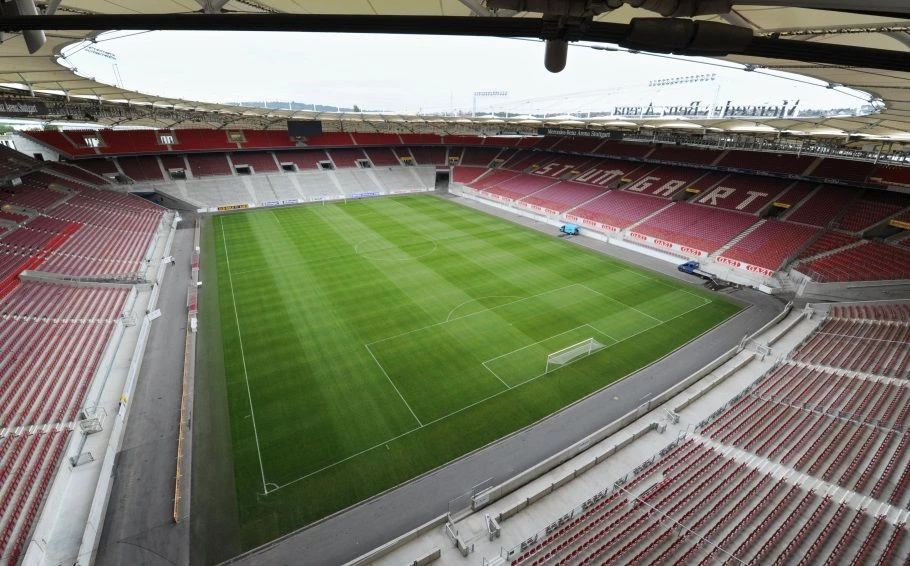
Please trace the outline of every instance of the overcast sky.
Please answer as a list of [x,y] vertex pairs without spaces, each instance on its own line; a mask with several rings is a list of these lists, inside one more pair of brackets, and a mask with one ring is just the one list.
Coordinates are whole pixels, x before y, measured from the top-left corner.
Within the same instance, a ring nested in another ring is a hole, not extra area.
[[[104,37],[127,36],[98,42],[95,47],[116,54],[116,61],[77,47],[68,47],[66,61],[82,75],[115,84],[115,63],[125,88],[158,95],[213,102],[252,100],[283,100],[406,112],[428,112],[472,109],[475,91],[509,91],[506,98],[476,98],[478,114],[502,109],[521,113],[604,111],[616,106],[648,103],[681,105],[696,100],[723,103],[731,99],[738,104],[773,104],[800,99],[800,107],[857,107],[866,101],[825,88],[728,68],[715,60],[712,64],[641,54],[595,50],[579,46],[570,47],[567,68],[558,75],[544,70],[542,42],[491,38],[232,32],[121,32]],[[649,81],[715,73],[716,80],[649,88]]]

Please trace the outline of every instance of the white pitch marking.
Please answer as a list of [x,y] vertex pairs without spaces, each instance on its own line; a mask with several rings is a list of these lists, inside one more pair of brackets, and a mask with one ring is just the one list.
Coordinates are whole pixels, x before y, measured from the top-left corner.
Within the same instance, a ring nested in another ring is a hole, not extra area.
[[398,394],[411,413],[412,415],[422,428],[423,424],[400,391],[395,384],[391,379],[382,365],[373,353],[369,346],[370,345],[365,344],[365,347],[368,351],[375,362],[379,367],[382,372]]
[[250,415],[252,422],[254,432],[254,436],[260,467],[263,485],[263,494],[269,493],[265,477],[255,416],[247,370],[241,332],[232,279],[228,249],[226,237],[223,226],[223,217],[220,222],[225,252],[225,257],[231,292],[240,349],[241,356],[250,408]]

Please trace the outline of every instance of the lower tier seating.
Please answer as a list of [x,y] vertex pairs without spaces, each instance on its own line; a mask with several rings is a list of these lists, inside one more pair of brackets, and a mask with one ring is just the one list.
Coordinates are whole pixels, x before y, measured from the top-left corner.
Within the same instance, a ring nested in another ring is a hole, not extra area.
[[623,229],[668,205],[668,201],[660,198],[621,191],[610,191],[602,196],[571,211],[574,215],[618,228]]
[[772,270],[777,270],[789,258],[795,255],[798,249],[818,233],[817,228],[770,219],[764,223],[730,248],[723,252],[723,256],[732,259],[738,260]]
[[702,250],[709,253],[714,252],[757,221],[757,217],[748,214],[700,206],[682,202],[677,202],[667,208],[633,229],[635,231],[646,235]]
[[867,241],[858,245],[814,259],[799,263],[796,268],[818,282],[835,282],[910,279],[910,250],[876,241]]

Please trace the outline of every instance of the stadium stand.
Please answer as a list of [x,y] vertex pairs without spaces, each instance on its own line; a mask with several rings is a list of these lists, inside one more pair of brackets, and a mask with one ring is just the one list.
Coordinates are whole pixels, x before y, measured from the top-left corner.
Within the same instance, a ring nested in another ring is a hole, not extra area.
[[[697,169],[683,167],[662,165],[641,175],[636,175],[633,182],[625,186],[623,190],[665,198],[671,198],[679,192],[690,186],[706,173]],[[641,171],[644,167],[636,171]]]
[[560,151],[572,153],[596,153],[597,148],[603,144],[604,140],[597,138],[567,137],[561,137],[557,143],[552,147]]
[[454,182],[464,184],[473,187],[472,182],[489,171],[486,167],[470,166],[455,166],[452,173]]
[[822,185],[806,200],[800,205],[791,210],[786,216],[786,220],[817,226],[828,226],[851,203],[858,197],[861,191],[853,188],[828,185]]
[[798,256],[799,259],[803,259],[813,257],[851,244],[860,241],[855,235],[831,230],[832,231],[826,231],[818,238],[803,250]]
[[159,158],[164,169],[168,172],[175,170],[187,170],[188,165],[184,155],[176,155],[164,154],[159,156]]
[[461,165],[487,167],[500,152],[501,148],[466,147],[464,150],[463,156],[460,162]]
[[174,138],[175,143],[169,145],[174,151],[187,153],[196,152],[211,152],[217,150],[233,150],[238,148],[238,143],[230,140],[226,131],[222,130],[188,129],[172,130],[170,133]]
[[584,183],[596,186],[613,188],[624,182],[630,182],[635,176],[647,170],[651,166],[640,163],[607,159],[598,159],[587,164],[581,169],[582,173],[570,180],[577,182]]
[[332,149],[328,150],[329,156],[336,167],[343,168],[358,167],[358,162],[368,158],[360,148],[353,148],[351,149]]
[[603,190],[597,188],[568,181],[561,181],[556,184],[546,188],[524,199],[523,202],[561,213],[573,208],[602,194]]
[[248,149],[267,149],[290,148],[296,146],[296,141],[290,138],[286,130],[242,130],[242,135],[244,139],[241,143],[241,147]]
[[910,195],[895,192],[876,190],[868,190],[858,199],[851,204],[834,223],[834,227],[853,232],[861,232],[884,220],[905,210],[910,206]]
[[401,165],[400,161],[391,148],[376,147],[372,148],[364,149],[367,155],[374,167],[396,167]]
[[553,179],[541,176],[535,176],[531,174],[522,174],[502,181],[493,186],[484,189],[489,193],[499,195],[508,199],[517,200],[530,195],[554,183]]
[[778,153],[730,150],[716,164],[720,166],[740,168],[749,170],[793,174],[803,174],[811,164],[815,161],[816,157],[799,156],[787,154],[776,154]]
[[850,246],[838,251],[798,263],[796,268],[818,282],[841,282],[910,279],[910,250],[876,241],[864,241],[855,246]]
[[701,193],[691,201],[697,204],[722,208],[755,214],[774,201],[794,181],[771,178],[732,174],[722,179],[716,186]]
[[275,154],[279,163],[283,164],[287,163],[296,165],[297,169],[302,171],[307,170],[314,170],[319,168],[319,162],[324,161],[328,161],[328,156],[324,150],[292,150],[290,151],[283,151]]
[[910,186],[910,168],[895,165],[885,164],[880,164],[875,166],[869,174],[868,179],[869,182],[887,185],[895,185]]
[[[70,175],[90,183],[98,183],[99,179],[103,179],[107,182],[105,175],[116,176],[119,172],[116,162],[110,158],[96,158],[92,159],[83,159],[78,162],[78,167],[56,169],[60,165],[66,165],[62,163],[53,163],[49,164],[61,173]],[[86,171],[93,174],[87,176]]]
[[539,152],[523,151],[519,151],[500,166],[515,171],[523,172],[532,167],[541,165],[549,159],[549,154]]
[[697,165],[707,165],[715,163],[722,154],[722,151],[710,149],[705,149],[682,146],[668,145],[663,145],[657,147],[653,152],[648,155],[648,159],[652,161]]
[[246,152],[242,153],[234,153],[230,155],[231,161],[235,168],[241,166],[247,166],[251,167],[254,173],[258,173],[277,172],[279,168],[274,156],[272,152]]
[[443,147],[410,147],[410,152],[417,165],[447,165],[447,150]]
[[619,229],[623,229],[667,206],[668,202],[660,198],[621,191],[609,191],[601,196],[573,210],[572,214],[576,217],[589,220]]
[[654,148],[649,144],[628,143],[612,141],[607,140],[598,147],[596,153],[600,155],[605,155],[619,157],[644,158],[650,154]]
[[775,271],[787,260],[793,257],[799,249],[819,232],[818,228],[785,222],[770,218],[722,253],[724,257],[741,261]]
[[825,179],[834,179],[860,182],[864,182],[872,172],[874,167],[873,164],[866,162],[832,158],[824,158],[808,175]]
[[229,175],[233,174],[227,159],[227,154],[221,153],[213,153],[211,154],[188,154],[186,157],[191,172],[194,177],[217,176]]
[[154,156],[128,156],[116,158],[124,174],[134,181],[159,181],[164,179],[158,159]]
[[45,173],[32,173],[22,178],[22,184],[17,186],[11,186],[0,188],[0,202],[41,212],[68,197],[68,193],[59,188],[51,188],[48,184],[58,179]]
[[748,214],[715,208],[704,207],[682,202],[677,202],[631,229],[639,233],[693,248],[709,253],[713,253],[757,221],[755,217]]
[[481,190],[485,190],[503,181],[517,177],[522,174],[509,170],[500,169],[496,170],[489,170],[484,176],[475,179],[471,186],[476,189]]
[[590,166],[594,162],[594,158],[582,156],[562,155],[553,155],[552,159],[539,163],[539,166],[533,170],[533,174],[555,178],[561,178],[574,173],[579,173]]

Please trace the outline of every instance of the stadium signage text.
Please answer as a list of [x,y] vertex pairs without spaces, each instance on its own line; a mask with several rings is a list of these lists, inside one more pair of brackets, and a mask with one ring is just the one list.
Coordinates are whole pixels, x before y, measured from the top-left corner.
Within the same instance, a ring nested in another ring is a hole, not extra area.
[[48,115],[48,108],[46,104],[42,102],[13,100],[0,100],[0,114],[10,117]]
[[249,208],[249,204],[234,204],[232,205],[228,205],[218,206],[217,209],[219,211],[227,211],[244,209]]
[[728,100],[724,105],[712,105],[706,104],[701,101],[693,101],[686,105],[670,105],[660,106],[650,102],[645,106],[615,106],[612,115],[620,117],[652,117],[673,116],[706,118],[711,117],[719,118],[732,117],[761,117],[778,118],[795,116],[799,102],[799,99],[791,105],[788,100],[784,100],[778,105],[767,104],[757,105],[735,105],[732,100]]

